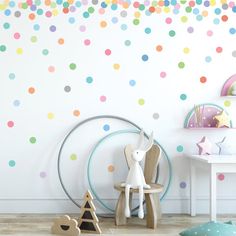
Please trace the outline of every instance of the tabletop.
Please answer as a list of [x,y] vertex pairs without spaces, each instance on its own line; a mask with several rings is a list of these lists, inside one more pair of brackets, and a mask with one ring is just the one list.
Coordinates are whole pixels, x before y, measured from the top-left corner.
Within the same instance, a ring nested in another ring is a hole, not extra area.
[[230,164],[236,164],[236,154],[230,155],[195,155],[189,154],[191,155],[186,155],[186,157],[191,159],[196,160],[207,163],[211,164],[215,163]]

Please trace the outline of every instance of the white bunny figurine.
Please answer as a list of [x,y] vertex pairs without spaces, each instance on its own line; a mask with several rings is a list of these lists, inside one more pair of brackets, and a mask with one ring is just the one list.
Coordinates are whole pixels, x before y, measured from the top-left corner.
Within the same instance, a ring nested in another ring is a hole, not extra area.
[[125,206],[125,215],[126,217],[130,217],[129,196],[130,192],[130,188],[135,188],[139,189],[139,206],[138,217],[142,219],[144,217],[143,202],[143,197],[144,193],[143,192],[143,188],[145,188],[150,189],[150,185],[146,184],[146,182],[144,176],[143,171],[139,163],[145,156],[147,151],[150,150],[153,144],[153,133],[150,135],[148,143],[145,148],[142,148],[142,147],[144,140],[144,133],[142,130],[140,133],[139,143],[137,149],[133,149],[132,154],[132,159],[126,182],[121,184],[122,187],[125,187],[125,199],[126,197]]

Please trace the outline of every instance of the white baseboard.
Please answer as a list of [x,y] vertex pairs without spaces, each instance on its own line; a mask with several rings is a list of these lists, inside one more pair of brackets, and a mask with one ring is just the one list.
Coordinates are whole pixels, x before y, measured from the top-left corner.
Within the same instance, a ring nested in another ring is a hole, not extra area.
[[[66,199],[0,199],[0,213],[47,213],[51,214],[66,213],[79,213],[80,209],[73,204],[70,200]],[[189,198],[167,198],[161,202],[162,212],[172,214],[189,214]],[[236,214],[236,199],[231,197],[223,197],[217,199],[217,213],[222,214]],[[205,197],[200,197],[197,201],[197,214],[207,214],[209,211],[209,200]],[[99,206],[95,199],[94,201],[97,208],[97,213],[112,213],[107,210]],[[103,201],[114,208],[117,200],[112,199]],[[137,201],[133,203],[133,206],[137,205]],[[80,204],[83,201],[79,200]]]

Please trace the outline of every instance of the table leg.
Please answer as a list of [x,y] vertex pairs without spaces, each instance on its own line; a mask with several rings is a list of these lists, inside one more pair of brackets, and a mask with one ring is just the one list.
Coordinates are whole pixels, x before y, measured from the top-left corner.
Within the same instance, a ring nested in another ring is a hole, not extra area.
[[213,164],[212,163],[210,170],[210,220],[212,221],[216,221],[216,172]]
[[191,159],[190,168],[190,212],[191,216],[196,216],[196,169],[194,165],[194,163]]

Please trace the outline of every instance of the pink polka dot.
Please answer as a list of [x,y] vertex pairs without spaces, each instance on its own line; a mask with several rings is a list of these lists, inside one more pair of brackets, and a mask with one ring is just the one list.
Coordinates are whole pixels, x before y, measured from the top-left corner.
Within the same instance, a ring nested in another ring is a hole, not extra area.
[[207,36],[211,37],[213,35],[213,31],[209,30],[207,32]]
[[85,45],[88,46],[92,43],[91,42],[89,39],[85,39],[84,42]]
[[189,4],[190,7],[194,7],[195,5],[195,1],[190,1]]
[[223,51],[222,47],[217,47],[216,50],[217,53],[221,53]]
[[161,78],[165,78],[166,76],[166,72],[161,72],[160,75]]
[[140,6],[140,3],[136,1],[136,2],[133,3],[133,5],[136,9],[137,8]]
[[166,23],[167,24],[171,24],[172,22],[172,20],[169,16],[168,19],[167,17],[165,21]]
[[229,7],[232,8],[235,6],[235,3],[231,1],[230,3],[229,1]]
[[218,180],[223,181],[225,178],[224,174],[219,174],[218,176]]
[[174,8],[176,9],[180,9],[180,5],[181,4],[177,3]]
[[102,8],[99,9],[99,14],[103,15],[105,12],[106,11]]
[[79,29],[81,32],[85,32],[86,31],[86,27],[83,25],[82,24],[79,28]]
[[47,173],[43,171],[44,172],[40,172],[40,176],[41,178],[45,178],[47,175]]
[[107,98],[105,97],[107,96],[102,95],[101,97],[100,95],[100,100],[101,102],[105,102]]
[[107,56],[111,55],[111,50],[110,49],[106,49],[105,52],[105,53]]
[[16,32],[14,35],[15,40],[16,39],[19,39],[20,37],[20,33]]
[[8,121],[7,124],[8,127],[11,128],[14,126],[14,122],[12,121]]
[[55,67],[53,66],[49,66],[48,69],[49,72],[51,73],[55,72]]
[[48,10],[45,14],[47,18],[48,16],[48,18],[52,16],[52,13],[49,11]]

